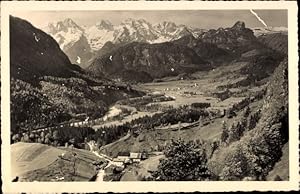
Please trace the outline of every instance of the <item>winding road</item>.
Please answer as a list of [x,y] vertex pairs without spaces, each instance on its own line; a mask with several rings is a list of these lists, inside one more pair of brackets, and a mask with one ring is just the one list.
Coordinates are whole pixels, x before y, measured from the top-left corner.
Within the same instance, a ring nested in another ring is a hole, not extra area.
[[[112,158],[110,158],[110,157],[103,154],[100,154],[96,151],[91,151],[93,154],[102,159],[103,159],[109,163],[102,169],[101,170],[100,169],[98,173],[95,181],[98,182],[102,182],[105,175],[105,169],[112,165]],[[90,150],[93,150],[93,145],[89,143],[87,143],[90,148]]]

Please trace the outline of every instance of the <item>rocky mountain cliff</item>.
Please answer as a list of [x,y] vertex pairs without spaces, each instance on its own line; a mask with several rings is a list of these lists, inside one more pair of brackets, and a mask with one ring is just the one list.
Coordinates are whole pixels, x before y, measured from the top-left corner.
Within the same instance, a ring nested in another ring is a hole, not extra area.
[[[231,51],[232,52],[236,52],[240,53],[244,51],[244,50],[245,49],[241,47],[252,46],[256,47],[256,38],[254,35],[252,30],[248,28],[246,28],[245,23],[241,21],[237,21],[232,27],[228,28],[219,28],[216,30],[213,29],[208,31],[200,36],[200,38],[203,42],[215,44],[220,48]],[[244,48],[247,49],[249,48]]]

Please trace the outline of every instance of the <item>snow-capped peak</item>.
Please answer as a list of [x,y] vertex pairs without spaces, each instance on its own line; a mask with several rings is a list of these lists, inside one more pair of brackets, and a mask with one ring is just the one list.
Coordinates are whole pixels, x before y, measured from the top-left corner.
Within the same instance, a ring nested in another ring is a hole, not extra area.
[[155,28],[161,32],[166,33],[174,32],[177,28],[177,25],[173,22],[163,21],[165,22],[162,22],[156,25]]
[[71,47],[76,42],[77,42],[84,33],[84,29],[75,23],[72,19],[68,18],[67,19],[53,23],[49,23],[47,27],[47,28],[44,29],[44,31],[50,34],[59,44],[62,49],[65,50]]
[[55,34],[62,31],[67,32],[69,28],[70,29],[74,29],[73,31],[75,30],[82,31],[83,33],[84,29],[75,23],[72,19],[68,18],[66,20],[49,23],[45,30],[47,32],[51,34]]
[[86,29],[85,34],[86,36],[91,49],[94,51],[101,49],[104,44],[109,41],[113,41],[114,37],[114,26],[107,20],[101,20],[94,25]]
[[114,30],[114,26],[112,25],[110,21],[106,20],[101,20],[101,21],[96,23],[97,28],[101,30],[102,29],[110,30]]
[[123,27],[125,26],[126,27],[130,26],[131,27],[136,28],[143,27],[141,28],[151,29],[152,27],[152,25],[150,23],[143,19],[137,19],[137,20],[130,18],[129,18],[125,20],[119,25]]
[[126,19],[121,23],[124,24],[132,24],[136,22],[136,20],[132,18],[128,18]]
[[80,27],[70,18],[66,18],[62,23],[66,26],[71,27]]
[[73,21],[72,19],[68,18],[62,21],[58,21],[57,23],[51,25],[55,28],[55,29],[57,32],[62,31],[66,32],[67,31],[71,28],[72,29],[76,29],[80,31],[83,31],[83,28],[82,28]]

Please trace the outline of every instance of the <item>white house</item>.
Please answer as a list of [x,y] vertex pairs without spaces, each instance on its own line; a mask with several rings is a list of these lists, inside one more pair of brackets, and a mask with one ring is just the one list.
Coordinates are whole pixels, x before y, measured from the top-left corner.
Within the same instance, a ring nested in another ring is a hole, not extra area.
[[126,160],[118,158],[114,158],[112,162],[112,164],[117,166],[122,167],[124,166],[124,161]]
[[142,154],[140,153],[135,153],[131,152],[130,155],[130,157],[128,158],[132,159],[133,162],[140,162],[141,160],[141,158]]

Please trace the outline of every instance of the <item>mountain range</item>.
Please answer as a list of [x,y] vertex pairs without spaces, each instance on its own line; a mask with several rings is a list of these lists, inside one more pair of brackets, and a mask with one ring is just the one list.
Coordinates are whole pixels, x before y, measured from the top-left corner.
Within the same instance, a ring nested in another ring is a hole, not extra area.
[[196,38],[206,30],[193,28],[183,25],[177,25],[174,23],[165,21],[155,25],[152,24],[143,19],[136,20],[131,18],[124,20],[120,25],[113,25],[109,20],[102,20],[89,28],[77,25],[72,19],[68,18],[67,19],[53,23],[49,23],[47,27],[43,28],[43,30],[51,35],[59,44],[61,48],[68,56],[73,63],[81,65],[83,67],[87,67],[90,62],[93,55],[104,46],[105,43],[109,41],[116,44],[121,43],[137,42],[156,43],[166,42],[178,39],[186,35],[192,35]]
[[[114,44],[123,44],[133,42],[140,42],[153,44],[154,43],[160,43],[174,41],[186,36],[192,36],[196,38],[207,36],[206,32],[210,31],[209,33],[216,31],[222,32],[222,28],[215,30],[211,30],[194,28],[184,25],[178,25],[173,22],[166,21],[156,24],[152,24],[143,19],[134,19],[130,18],[125,20],[118,25],[113,25],[109,20],[101,20],[97,23],[89,27],[77,25],[72,19],[68,18],[62,21],[48,23],[48,26],[42,29],[53,37],[59,44],[61,48],[67,55],[72,63],[77,64],[84,68],[88,67],[90,65],[100,49],[108,42],[112,42]],[[277,33],[279,32],[286,33],[288,28],[283,27],[256,27],[251,29],[256,37],[264,34]]]
[[[282,55],[268,46],[267,39],[259,38],[255,36],[252,30],[246,27],[244,22],[238,21],[232,27],[226,28],[220,28],[216,30],[212,29],[202,33],[197,38],[190,34],[175,40],[167,42],[151,44],[142,42],[120,43],[116,43],[108,42],[99,50],[86,70],[94,74],[125,82],[148,82],[158,78],[177,75],[184,73],[190,73],[196,71],[207,71],[220,66],[228,64],[234,61],[242,61],[248,64],[245,68],[243,73],[250,74],[257,71],[256,76],[261,79],[269,75],[276,68],[277,62],[281,60]],[[288,40],[280,37],[285,35],[280,35],[272,41],[277,39],[282,40]]]
[[[127,19],[118,26],[114,26],[108,21],[103,20],[94,26],[88,28],[79,26],[71,19],[49,24],[45,30],[54,37],[49,36],[41,30],[34,28],[29,22],[16,22],[22,19],[16,19],[11,21],[11,41],[12,45],[11,62],[15,68],[11,68],[11,74],[18,79],[32,81],[34,77],[51,76],[66,77],[77,76],[81,78],[87,75],[78,73],[84,71],[99,77],[128,82],[148,82],[159,78],[197,71],[206,71],[235,60],[252,60],[267,55],[269,61],[277,61],[281,55],[269,47],[282,46],[281,50],[285,50],[287,39],[285,33],[272,33],[256,36],[252,29],[247,28],[244,22],[238,21],[231,27],[206,30],[192,29],[183,25],[177,25],[171,22],[163,22],[155,26],[144,20]],[[109,39],[103,39],[108,32],[113,32]],[[256,67],[260,67],[261,61],[256,61]],[[25,29],[23,33],[16,29],[20,28]],[[20,37],[26,37],[21,42]],[[32,49],[19,49],[28,47]],[[79,68],[83,66],[86,70]],[[273,46],[268,42],[272,41]],[[26,53],[21,54],[17,51]]]

